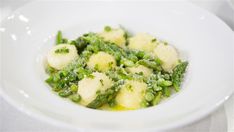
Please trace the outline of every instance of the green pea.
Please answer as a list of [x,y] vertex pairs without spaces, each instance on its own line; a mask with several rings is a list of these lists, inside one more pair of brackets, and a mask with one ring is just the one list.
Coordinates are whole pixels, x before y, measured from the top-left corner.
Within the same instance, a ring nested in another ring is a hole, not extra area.
[[170,79],[170,75],[168,74],[164,74],[164,79],[169,80]]
[[74,102],[78,103],[81,99],[81,96],[79,94],[75,94],[71,96],[71,100]]
[[153,87],[154,91],[158,91],[162,90],[162,87],[156,85],[156,86]]
[[146,54],[142,51],[138,51],[136,55],[138,58],[143,58],[145,55]]
[[142,108],[145,108],[149,106],[150,105],[149,102],[148,102],[145,100],[143,100],[140,105],[141,105]]
[[145,96],[145,99],[148,101],[152,101],[154,98],[154,94],[150,93],[152,92],[147,92]]
[[78,86],[74,84],[73,83],[70,87],[71,91],[73,92],[77,92],[78,88]]
[[112,30],[110,26],[105,26],[104,29],[107,33],[108,32]]

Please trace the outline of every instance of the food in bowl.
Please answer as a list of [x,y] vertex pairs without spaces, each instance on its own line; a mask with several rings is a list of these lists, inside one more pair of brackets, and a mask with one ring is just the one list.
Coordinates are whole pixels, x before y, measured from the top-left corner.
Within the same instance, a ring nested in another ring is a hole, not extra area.
[[182,83],[188,62],[180,60],[178,52],[173,46],[164,41],[162,41],[147,33],[139,33],[135,35],[130,35],[124,28],[113,28],[107,25],[101,33],[88,33],[81,36],[74,40],[69,40],[64,38],[61,31],[58,32],[56,38],[56,44],[49,52],[47,56],[47,62],[46,71],[49,76],[46,81],[52,89],[54,91],[61,97],[68,98],[74,102],[89,108],[104,110],[134,110],[154,106],[158,104],[162,99],[169,97],[173,91],[178,92]]

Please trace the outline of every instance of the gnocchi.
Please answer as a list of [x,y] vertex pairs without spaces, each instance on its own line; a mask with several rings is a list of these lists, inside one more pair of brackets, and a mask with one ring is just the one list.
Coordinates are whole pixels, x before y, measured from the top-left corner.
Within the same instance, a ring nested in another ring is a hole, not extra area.
[[47,56],[47,61],[50,66],[58,70],[60,70],[64,68],[70,63],[77,57],[78,57],[78,55],[76,47],[74,45],[64,44],[61,44],[57,45],[50,50]]
[[148,77],[149,76],[153,73],[153,70],[142,65],[137,65],[139,66],[132,67],[128,67],[127,70],[128,71],[131,73],[141,73],[142,72],[144,76]]
[[103,72],[115,67],[116,67],[116,62],[115,58],[111,55],[107,53],[101,51],[96,54],[94,54],[90,57],[88,62],[87,63],[88,67],[92,69],[96,69],[101,71]]
[[125,47],[126,40],[125,37],[125,31],[123,29],[119,28],[114,29],[110,28],[109,30],[104,30],[103,32],[99,33],[99,36],[103,38],[105,41],[109,41],[116,44],[117,45],[123,48],[124,47]]
[[81,101],[80,103],[84,105],[87,105],[94,100],[97,96],[97,92],[103,92],[107,89],[111,87],[113,83],[111,79],[103,73],[96,72],[92,74],[94,78],[86,77],[80,81],[79,80],[78,87],[78,93],[81,97]]
[[160,43],[154,50],[154,55],[159,58],[162,62],[162,67],[164,70],[169,72],[173,70],[173,68],[177,65],[178,61],[178,54],[175,48],[169,45],[166,45],[162,43]]
[[147,52],[152,52],[154,48],[155,48],[157,44],[156,43],[156,39],[152,36],[148,34],[144,33],[138,33],[138,34],[130,38],[129,39],[129,43],[128,47],[131,49],[137,50],[141,50]]
[[144,98],[145,91],[147,87],[147,84],[143,82],[135,81],[132,80],[130,81],[131,80],[127,81],[126,82],[121,88],[116,98],[116,100],[117,104],[124,107],[128,109],[136,109],[141,108],[141,104]]

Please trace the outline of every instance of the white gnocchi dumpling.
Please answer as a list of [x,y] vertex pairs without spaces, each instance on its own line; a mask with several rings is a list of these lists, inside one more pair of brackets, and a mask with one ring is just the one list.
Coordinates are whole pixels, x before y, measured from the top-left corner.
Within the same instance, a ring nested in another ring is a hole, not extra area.
[[117,104],[124,107],[128,109],[136,109],[141,108],[141,104],[144,98],[145,93],[147,86],[147,84],[146,83],[137,81],[129,80],[130,81],[126,81],[126,82],[121,88],[117,96],[116,95],[116,100]]
[[137,65],[139,66],[132,67],[128,67],[127,70],[128,71],[131,73],[138,73],[142,72],[144,76],[148,77],[148,75],[149,77],[151,73],[152,75],[153,70],[142,65]]
[[87,66],[92,69],[96,69],[95,68],[99,70],[100,71],[104,72],[107,71],[112,68],[116,67],[116,62],[115,58],[111,55],[107,53],[101,51],[96,54],[93,54],[89,59],[87,63]]
[[113,83],[111,79],[103,73],[95,72],[91,75],[95,76],[93,78],[87,77],[78,82],[78,93],[81,97],[81,102],[79,102],[83,105],[87,105],[93,101],[97,96],[97,92],[103,92],[107,89],[111,87]]
[[177,65],[179,57],[177,52],[175,48],[169,45],[162,43],[160,43],[154,50],[154,52],[155,56],[159,58],[162,62],[162,67],[164,70],[169,72],[173,70],[173,68]]
[[156,41],[155,37],[152,36],[146,33],[138,33],[138,34],[130,38],[129,39],[129,43],[128,47],[131,49],[140,50],[147,52],[152,52],[154,48],[155,48],[157,44],[156,45]]
[[109,27],[109,30],[105,30],[102,32],[98,34],[98,35],[104,39],[106,41],[108,41],[114,43],[119,46],[123,48],[124,47],[125,47],[126,40],[124,34],[125,36],[125,31],[123,29],[119,28],[114,29]]
[[74,45],[64,44],[61,44],[54,46],[49,52],[47,56],[47,61],[50,66],[58,70],[60,70],[67,66],[70,63],[77,57],[78,57],[78,55],[76,47]]

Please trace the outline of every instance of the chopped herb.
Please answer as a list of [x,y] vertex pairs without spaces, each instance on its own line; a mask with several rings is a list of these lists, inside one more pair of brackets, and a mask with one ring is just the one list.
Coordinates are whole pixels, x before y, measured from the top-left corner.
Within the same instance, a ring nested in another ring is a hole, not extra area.
[[100,79],[100,82],[102,86],[104,86],[103,79]]
[[112,68],[114,63],[115,62],[109,62],[108,65],[109,68]]
[[156,42],[158,40],[155,38],[150,41],[152,42]]
[[133,92],[132,84],[131,86],[130,84],[126,86],[126,89],[131,92]]
[[69,53],[69,49],[65,47],[63,47],[54,51],[56,52],[54,53],[60,54],[64,54]]

